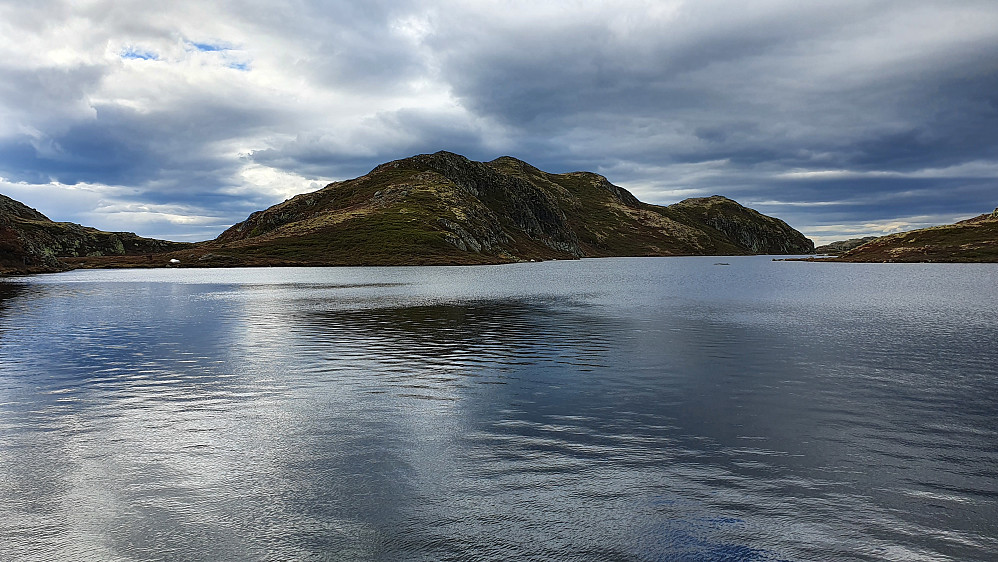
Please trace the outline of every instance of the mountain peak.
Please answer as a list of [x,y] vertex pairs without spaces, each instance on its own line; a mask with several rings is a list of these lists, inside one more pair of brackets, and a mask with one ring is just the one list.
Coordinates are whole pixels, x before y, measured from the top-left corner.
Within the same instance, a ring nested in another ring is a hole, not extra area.
[[420,154],[396,160],[381,164],[372,169],[371,173],[392,169],[410,169],[423,171],[429,169],[436,171],[438,169],[450,169],[470,165],[472,161],[461,155],[451,152],[442,150],[431,154]]
[[509,173],[522,174],[539,174],[544,172],[524,161],[509,155],[502,156],[486,163],[488,165],[498,170]]
[[678,205],[705,205],[728,204],[740,205],[735,201],[725,196],[715,194],[710,196],[687,198],[675,204]]

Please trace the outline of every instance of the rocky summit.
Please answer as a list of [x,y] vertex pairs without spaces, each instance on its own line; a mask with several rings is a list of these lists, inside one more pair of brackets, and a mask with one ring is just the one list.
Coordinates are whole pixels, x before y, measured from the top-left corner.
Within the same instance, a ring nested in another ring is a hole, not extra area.
[[107,232],[73,223],[53,221],[38,211],[8,197],[0,195],[0,274],[13,274],[62,271],[76,266],[69,261],[80,258],[95,258],[105,256],[150,256],[164,252],[187,248],[189,244],[143,238],[129,232]]
[[478,162],[444,151],[387,162],[358,178],[330,184],[320,190],[298,196],[252,215],[222,233],[218,238],[184,252],[182,262],[201,265],[341,265],[476,264],[585,257],[777,254],[805,254],[813,252],[814,243],[782,221],[759,213],[721,196],[689,199],[668,207],[644,203],[598,174],[587,172],[556,174],[545,172],[508,155],[489,162]]

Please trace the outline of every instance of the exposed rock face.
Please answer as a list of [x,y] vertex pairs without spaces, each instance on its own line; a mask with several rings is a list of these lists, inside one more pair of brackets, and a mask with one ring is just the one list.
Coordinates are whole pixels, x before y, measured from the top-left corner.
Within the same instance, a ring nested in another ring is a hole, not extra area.
[[17,273],[67,270],[67,266],[61,258],[94,256],[159,253],[165,251],[187,248],[189,244],[149,239],[125,232],[106,232],[72,223],[54,222],[36,210],[0,194],[0,273]]
[[998,262],[998,208],[995,212],[987,213],[950,225],[943,225],[880,237],[829,260],[852,262]]
[[640,256],[775,253],[811,253],[813,243],[784,223],[719,196],[687,200],[668,207],[646,204],[603,176],[585,171],[552,175],[508,155],[489,162],[475,162],[456,154],[440,151],[389,162],[356,179],[331,184],[320,190],[298,196],[248,217],[196,251],[249,264],[351,264],[498,263],[520,260],[612,256]]

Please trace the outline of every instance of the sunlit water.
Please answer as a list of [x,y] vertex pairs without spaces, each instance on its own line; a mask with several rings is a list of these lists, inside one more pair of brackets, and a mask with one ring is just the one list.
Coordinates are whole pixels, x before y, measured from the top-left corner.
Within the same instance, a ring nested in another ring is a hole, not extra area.
[[998,552],[998,269],[992,265],[867,265],[776,262],[764,257],[587,260],[483,267],[83,271],[0,282],[0,560],[840,560],[988,560]]

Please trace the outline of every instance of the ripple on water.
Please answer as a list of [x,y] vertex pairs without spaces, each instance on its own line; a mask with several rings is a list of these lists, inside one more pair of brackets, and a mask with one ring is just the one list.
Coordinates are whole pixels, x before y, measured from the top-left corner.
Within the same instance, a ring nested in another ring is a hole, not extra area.
[[994,411],[995,274],[974,268],[939,276],[935,270],[847,267],[831,278],[812,266],[733,258],[729,268],[710,268],[696,260],[606,260],[498,268],[417,268],[196,272],[179,279],[176,272],[82,272],[43,278],[0,293],[0,559],[154,559],[171,558],[258,559],[619,559],[638,560],[985,559],[996,550],[998,511]]

